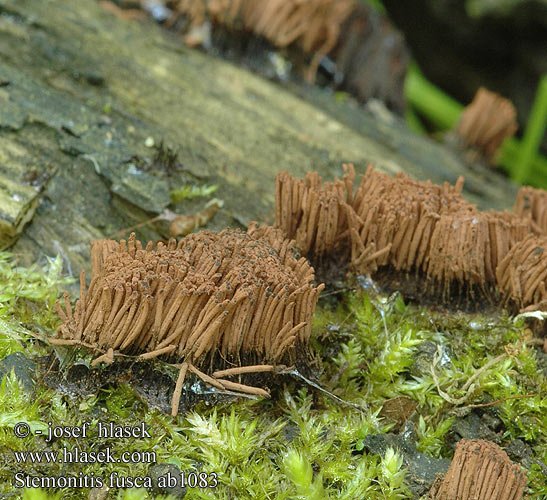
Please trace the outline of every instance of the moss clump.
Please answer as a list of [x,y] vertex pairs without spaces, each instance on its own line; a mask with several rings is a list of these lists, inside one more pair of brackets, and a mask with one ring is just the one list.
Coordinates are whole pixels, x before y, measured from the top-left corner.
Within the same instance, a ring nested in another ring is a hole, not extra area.
[[[213,408],[199,405],[193,412],[173,419],[144,404],[123,382],[103,389],[87,399],[71,399],[38,384],[30,395],[12,373],[3,379],[0,389],[0,450],[4,465],[0,473],[0,494],[18,493],[22,499],[88,498],[89,488],[59,491],[14,490],[14,473],[54,476],[80,473],[108,478],[113,472],[122,477],[148,474],[150,463],[71,464],[49,463],[17,463],[14,451],[59,451],[79,446],[83,452],[109,449],[117,457],[125,451],[154,452],[156,461],[176,464],[180,470],[218,473],[217,488],[187,490],[186,499],[226,499],[231,498],[284,499],[289,498],[394,499],[411,498],[408,481],[412,474],[398,451],[389,449],[380,457],[364,450],[364,437],[393,431],[394,423],[378,415],[385,401],[396,396],[406,395],[418,403],[415,416],[418,449],[435,457],[451,458],[451,428],[462,412],[493,411],[502,423],[498,433],[502,446],[515,438],[523,440],[532,450],[527,498],[538,498],[547,494],[542,463],[547,462],[547,404],[541,396],[547,393],[547,379],[537,367],[536,351],[523,343],[528,333],[524,323],[502,316],[498,318],[434,312],[405,304],[401,297],[349,293],[334,307],[320,306],[316,313],[312,340],[323,361],[322,386],[341,397],[364,407],[362,411],[340,406],[289,380],[274,399],[255,402],[245,401]],[[32,323],[44,330],[53,329],[57,323],[50,309],[62,280],[48,265],[44,271],[17,269],[12,262],[4,259],[4,269],[13,269],[7,289],[14,290],[9,300],[3,302],[0,318],[12,328],[4,355],[20,349],[31,355],[43,349],[30,336],[22,325]],[[59,438],[47,443],[44,435],[17,439],[12,431],[15,421],[25,421],[35,430],[47,429],[47,422],[68,427],[90,422],[92,439]],[[96,423],[110,421],[130,426],[146,423],[152,438],[111,439],[95,437]],[[113,499],[142,499],[154,496],[143,489],[122,489],[110,491]],[[434,368],[435,378],[429,368],[434,361],[421,365],[418,358],[429,344],[434,357],[439,346],[441,355]],[[23,298],[15,291],[26,290],[33,283],[41,290],[38,298]],[[484,369],[469,388],[462,390],[466,382],[489,362],[508,352],[506,356]],[[449,403],[445,397],[465,400],[457,405]],[[498,401],[484,409],[470,406]],[[31,281],[30,272],[42,275]],[[536,396],[507,399],[532,394]]]
[[[364,293],[351,293],[333,310],[320,310],[316,315],[316,346],[323,354],[325,361],[324,384],[337,395],[347,400],[369,404],[372,411],[379,411],[388,398],[405,395],[418,402],[416,413],[412,418],[415,422],[418,450],[438,458],[451,458],[453,451],[449,433],[456,418],[475,412],[487,412],[502,422],[497,432],[502,446],[518,438],[530,446],[534,457],[527,466],[530,470],[528,495],[530,499],[546,492],[543,464],[535,463],[535,458],[543,463],[547,449],[547,379],[537,365],[537,349],[526,345],[530,332],[522,320],[514,321],[504,313],[497,317],[433,311],[425,308],[405,305],[399,294],[388,297]],[[417,363],[424,345],[433,346],[433,351],[424,364]],[[372,431],[366,428],[361,434],[357,449],[362,447],[362,439]]]
[[16,333],[16,323],[26,323],[50,329],[58,325],[58,319],[53,307],[62,287],[74,281],[71,277],[61,277],[62,267],[62,259],[58,256],[54,259],[48,258],[43,266],[36,265],[28,268],[18,266],[9,252],[0,252],[0,281],[2,285],[0,292],[0,320],[7,321],[14,320],[12,333]]

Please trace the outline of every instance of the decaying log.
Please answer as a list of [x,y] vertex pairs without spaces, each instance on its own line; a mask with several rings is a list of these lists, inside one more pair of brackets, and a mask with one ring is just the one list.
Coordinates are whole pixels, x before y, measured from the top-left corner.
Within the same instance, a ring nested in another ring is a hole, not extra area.
[[[165,24],[178,31],[182,31],[185,43],[190,46],[201,45],[209,49],[210,45],[223,51],[228,37],[228,46],[234,45],[237,51],[241,44],[241,37],[244,41],[251,36],[265,39],[278,49],[291,48],[283,52],[309,82],[315,79],[320,62],[325,75],[329,83],[352,94],[362,103],[374,97],[402,114],[405,108],[404,77],[411,57],[404,39],[387,17],[365,3],[352,0],[229,0],[216,1],[194,0],[164,0],[166,14],[172,13]],[[150,11],[149,2],[141,0],[142,8]],[[306,67],[300,68],[304,59]]]
[[[207,199],[188,200],[171,207],[170,192],[189,185],[218,185],[217,196],[226,202],[207,228],[212,229],[246,226],[250,220],[265,220],[273,210],[275,174],[283,168],[298,177],[313,169],[329,181],[341,163],[350,161],[360,166],[374,162],[378,169],[387,172],[403,171],[417,178],[454,182],[465,167],[447,148],[410,132],[388,113],[386,121],[348,102],[342,102],[306,86],[298,97],[281,87],[206,53],[188,48],[150,19],[139,22],[121,20],[103,8],[104,3],[91,0],[78,2],[77,13],[71,0],[32,1],[4,0],[0,14],[0,118],[0,248],[12,245],[21,265],[29,265],[44,256],[62,255],[65,273],[83,268],[90,274],[89,241],[104,238],[163,213],[168,208],[183,216],[202,211]],[[516,187],[500,175],[490,173],[486,183],[481,170],[467,173],[466,196],[480,206],[503,208]],[[171,172],[156,165],[150,143],[163,143],[177,152],[178,168]],[[137,231],[143,241],[165,238],[166,227],[146,225]]]

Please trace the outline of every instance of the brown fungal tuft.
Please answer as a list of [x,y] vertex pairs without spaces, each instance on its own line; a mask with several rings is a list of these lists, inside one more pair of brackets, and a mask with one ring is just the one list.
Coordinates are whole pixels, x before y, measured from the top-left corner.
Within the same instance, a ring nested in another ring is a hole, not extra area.
[[[103,353],[98,360],[111,362],[117,354],[135,355],[143,359],[160,356],[167,361],[181,363],[177,390],[180,390],[188,370],[216,387],[263,395],[264,391],[216,378],[205,373],[231,368],[258,365],[256,372],[264,371],[264,364],[294,363],[307,352],[313,312],[322,285],[314,286],[314,271],[304,258],[296,259],[292,242],[283,238],[279,230],[252,225],[248,233],[226,230],[219,233],[203,231],[189,235],[177,242],[149,244],[144,249],[133,233],[127,241],[98,240],[92,244],[93,277],[87,291],[83,272],[81,276],[81,295],[73,312],[67,298],[64,309],[57,306],[62,321],[56,342],[79,343]],[[173,403],[174,414],[179,407]]]
[[300,251],[319,266],[325,255],[334,253],[338,258],[346,261],[354,271],[363,274],[375,273],[382,268],[388,269],[405,279],[411,272],[422,276],[426,282],[423,292],[435,295],[441,290],[444,300],[455,293],[465,296],[478,291],[484,296],[490,296],[496,280],[495,271],[499,262],[515,242],[523,238],[529,230],[529,222],[515,214],[507,212],[481,212],[461,196],[463,177],[453,186],[446,183],[442,186],[416,181],[403,174],[392,177],[369,168],[354,190],[355,172],[352,165],[345,165],[344,177],[323,185],[317,173],[308,173],[305,179],[295,179],[285,172],[278,174],[276,182],[276,225],[290,238],[294,238]]
[[488,161],[492,163],[495,153],[506,138],[512,136],[518,128],[515,108],[511,101],[493,92],[481,87],[476,93],[472,102],[464,110],[455,130],[466,145],[481,152]]
[[[308,172],[305,178],[300,180],[294,178],[286,172],[280,172],[276,178],[276,203],[275,224],[286,235],[295,241],[300,251],[315,258],[320,258],[325,254],[338,250],[343,242],[339,237],[348,227],[345,211],[347,206],[345,181],[337,180],[331,183],[322,183],[321,177],[315,172]],[[354,174],[352,169],[347,176]],[[353,179],[346,181],[353,183]]]
[[547,310],[547,293],[545,283],[547,279],[547,236],[537,237],[539,236],[530,235],[514,245],[500,263],[496,271],[498,284],[507,301],[521,311],[524,308],[534,310]]
[[230,0],[226,1],[180,0],[174,4],[175,15],[167,24],[174,24],[183,14],[190,18],[189,34],[184,38],[189,45],[195,45],[193,30],[204,24],[209,18],[213,23],[228,26],[234,29],[243,29],[263,37],[277,47],[286,47],[293,44],[305,52],[313,55],[308,74],[308,79],[313,80],[321,58],[329,53],[337,42],[344,22],[355,8],[356,4],[354,0]]
[[486,500],[520,500],[527,484],[526,474],[518,464],[512,463],[506,453],[497,445],[488,441],[476,439],[468,440],[462,439],[457,445],[453,459],[441,485],[434,484],[428,496],[433,500],[461,500],[465,499]]
[[540,189],[536,189],[529,186],[522,186],[519,190],[513,209],[515,213],[530,220],[534,231],[538,234],[547,234],[547,191]]

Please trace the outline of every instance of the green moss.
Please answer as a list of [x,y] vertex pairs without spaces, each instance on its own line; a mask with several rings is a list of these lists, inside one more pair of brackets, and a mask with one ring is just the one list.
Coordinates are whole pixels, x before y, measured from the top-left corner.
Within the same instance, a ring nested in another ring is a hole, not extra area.
[[0,303],[6,308],[13,310],[25,299],[29,299],[33,301],[45,303],[52,306],[59,292],[59,287],[72,281],[70,278],[61,278],[60,275],[62,267],[62,262],[60,257],[53,259],[47,259],[47,264],[41,268],[35,266],[28,268],[17,266],[11,254],[7,252],[0,252],[0,278],[2,279],[3,285],[0,295]]
[[71,277],[61,277],[62,261],[60,257],[53,259],[48,258],[46,264],[41,267],[37,265],[27,268],[17,266],[11,254],[7,252],[0,252],[0,282],[2,286],[0,290],[0,320],[11,324],[8,328],[8,337],[20,339],[22,332],[19,326],[20,323],[27,323],[50,329],[56,326],[59,320],[54,312],[54,304],[62,287],[74,281]]
[[49,493],[43,489],[37,488],[39,489],[25,489],[22,496],[23,500],[57,500],[61,498],[61,493],[53,494],[55,493]]
[[294,449],[290,449],[285,456],[283,460],[284,472],[296,488],[298,497],[303,499],[320,500],[326,498],[326,493],[324,489],[321,474],[314,478],[310,457],[303,456],[300,451]]
[[188,184],[176,189],[172,190],[170,193],[171,203],[176,203],[183,200],[194,199],[192,198],[207,196],[213,193],[218,189],[218,185],[200,185],[202,186]]
[[409,491],[404,482],[405,472],[402,468],[402,457],[395,452],[392,448],[388,448],[380,464],[381,468],[380,485],[383,486],[384,498],[391,500],[396,500],[408,497]]
[[3,377],[0,383],[0,406],[3,410],[0,416],[0,443],[5,444],[12,449],[20,449],[29,442],[15,437],[13,430],[14,426],[19,422],[24,421],[28,424],[32,433],[37,430],[44,431],[47,429],[47,425],[41,420],[39,410],[40,402],[36,400],[32,401],[31,397],[24,391],[15,375],[13,372]]
[[[138,463],[78,464],[42,463],[16,463],[14,451],[60,451],[78,446],[86,452],[110,449],[113,456],[120,457],[123,452],[153,452],[155,461],[174,463],[182,470],[218,473],[218,487],[209,489],[188,489],[187,499],[212,499],[365,498],[374,500],[411,498],[407,483],[408,473],[399,454],[390,449],[381,457],[364,451],[364,437],[393,430],[393,422],[379,416],[383,403],[391,397],[406,395],[418,403],[415,416],[419,451],[438,457],[450,458],[451,450],[445,440],[454,418],[452,405],[444,397],[466,399],[459,407],[501,400],[494,405],[504,426],[503,443],[519,437],[531,446],[536,460],[547,461],[547,381],[537,365],[536,351],[523,344],[527,329],[522,322],[514,323],[503,314],[500,318],[441,313],[405,304],[400,295],[386,297],[351,292],[333,308],[320,306],[315,317],[313,344],[322,361],[321,385],[341,398],[362,406],[363,411],[341,406],[295,382],[288,382],[272,400],[239,402],[213,408],[202,405],[174,419],[146,406],[126,384],[118,383],[84,400],[73,400],[38,384],[33,394],[27,394],[12,373],[0,385],[0,451],[5,465],[0,472],[0,494],[13,493],[15,472],[55,477],[69,472],[108,479],[113,472],[122,477],[146,476],[150,465],[144,459]],[[4,272],[10,270],[0,316],[0,327],[8,341],[0,345],[3,356],[19,349],[31,354],[40,349],[22,323],[31,324],[50,332],[58,321],[50,310],[64,280],[59,277],[60,263],[52,260],[44,271],[19,269],[6,258],[0,264]],[[90,438],[59,438],[48,444],[43,435],[16,439],[12,427],[19,421],[27,422],[33,431],[47,429],[47,422],[72,427],[91,422]],[[145,422],[152,437],[109,439],[95,436],[97,423],[111,421],[133,427]],[[419,370],[415,360],[425,343],[441,348],[443,357],[434,367],[436,382],[429,367]],[[529,499],[547,494],[542,466],[533,463],[530,473]],[[113,490],[113,499],[148,498],[145,489]],[[60,492],[57,498],[87,498],[90,488],[66,489]],[[511,354],[486,368],[468,389],[462,390],[468,380],[484,365],[507,351]],[[23,499],[56,498],[37,489],[18,491]],[[505,399],[524,395],[534,396],[517,399]]]
[[436,425],[426,422],[425,418],[420,414],[417,430],[418,437],[417,446],[418,451],[439,458],[446,456],[448,451],[444,441],[444,437],[449,430],[455,418],[448,418],[440,422]]
[[18,324],[18,322],[12,319],[5,320],[0,318],[0,344],[0,360],[7,356],[16,352],[23,350],[23,346],[21,341],[30,336],[30,332]]
[[[450,458],[451,452],[444,439],[454,419],[453,410],[461,406],[498,402],[493,405],[504,426],[503,443],[520,438],[531,445],[539,460],[547,451],[547,413],[546,408],[547,380],[537,365],[536,350],[525,345],[524,340],[529,333],[522,321],[514,323],[505,313],[498,317],[438,312],[419,307],[405,305],[397,294],[390,298],[370,297],[366,294],[350,294],[336,310],[323,311],[316,316],[316,329],[328,336],[328,345],[339,344],[339,350],[332,354],[323,349],[326,381],[336,381],[328,388],[338,395],[355,402],[364,400],[378,413],[387,398],[406,395],[418,402],[416,421],[418,450],[436,457]],[[432,343],[443,353],[434,369],[438,387],[430,369],[434,362],[418,373],[412,369],[419,345],[425,341]],[[545,490],[544,472],[539,465],[534,465],[530,474],[530,499]],[[357,444],[357,449],[362,448],[362,437],[374,431],[367,425]],[[467,381],[482,369],[480,375],[464,390]],[[458,406],[449,403],[441,394],[451,399],[462,401]],[[386,432],[390,427],[383,424],[381,432]]]

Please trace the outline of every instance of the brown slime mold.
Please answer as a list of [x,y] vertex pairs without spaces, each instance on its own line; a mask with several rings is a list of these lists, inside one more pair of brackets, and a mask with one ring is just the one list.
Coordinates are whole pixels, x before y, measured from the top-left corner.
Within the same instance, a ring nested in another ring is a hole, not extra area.
[[71,345],[80,344],[102,353],[93,363],[111,362],[116,355],[130,355],[145,359],[160,357],[180,367],[171,413],[176,414],[185,374],[190,371],[217,388],[266,396],[265,390],[218,378],[253,372],[273,371],[275,365],[290,364],[307,355],[313,313],[318,296],[324,285],[314,286],[314,271],[304,258],[296,258],[293,249],[294,242],[283,238],[279,230],[252,225],[247,233],[229,230],[218,233],[203,231],[189,235],[177,242],[173,239],[167,244],[150,242],[144,249],[133,233],[127,241],[98,240],[92,243],[92,280],[87,290],[83,271],[80,278],[80,297],[73,311],[65,293],[65,307],[56,306],[63,323],[51,343]]

